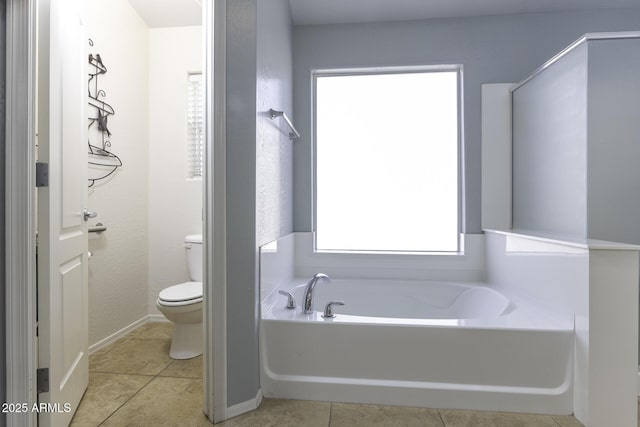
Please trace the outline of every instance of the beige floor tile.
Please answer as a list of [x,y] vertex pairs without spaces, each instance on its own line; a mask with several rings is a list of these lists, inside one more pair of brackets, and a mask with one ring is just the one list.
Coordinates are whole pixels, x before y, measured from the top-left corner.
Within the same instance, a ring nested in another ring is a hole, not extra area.
[[220,426],[227,427],[327,427],[329,422],[331,403],[320,402],[274,399],[264,399],[261,405],[257,410],[237,417],[221,423]]
[[570,416],[552,416],[555,421],[562,427],[584,427],[584,425],[575,418],[576,417]]
[[446,427],[558,427],[558,425],[551,416],[546,415],[526,414],[495,412],[474,411],[446,410],[439,410]]
[[93,362],[92,361],[100,358],[104,355],[109,352],[118,345],[122,343],[127,340],[123,337],[110,344],[105,346],[91,354],[90,353],[89,360],[91,364]]
[[91,373],[89,379],[89,385],[71,423],[71,426],[97,426],[131,397],[154,378],[150,376],[145,376],[118,374]]
[[203,403],[203,381],[199,379],[173,378],[163,378],[157,377],[147,385],[109,418],[103,425],[120,427],[131,426],[141,427],[148,426],[194,426],[211,426],[202,411]]
[[132,338],[124,341],[119,342],[109,351],[91,358],[89,363],[90,371],[95,372],[118,373],[146,375],[156,375],[168,366],[173,360],[169,356],[169,352],[170,342],[163,339],[142,339]]
[[331,409],[330,427],[372,427],[376,426],[387,427],[443,427],[444,425],[436,409],[390,406],[334,403]]
[[203,378],[203,358],[201,354],[200,356],[191,359],[181,360],[175,360],[165,369],[158,376],[189,378]]
[[170,340],[174,329],[174,324],[171,322],[148,322],[125,335],[123,338],[154,339],[165,339]]

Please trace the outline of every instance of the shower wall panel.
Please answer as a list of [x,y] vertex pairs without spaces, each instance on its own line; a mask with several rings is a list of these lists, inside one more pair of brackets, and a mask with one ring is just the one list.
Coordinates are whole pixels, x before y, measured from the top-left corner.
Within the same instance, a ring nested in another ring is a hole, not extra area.
[[585,235],[587,227],[586,208],[587,199],[586,188],[587,108],[587,82],[586,44],[571,52],[513,92],[513,228]]

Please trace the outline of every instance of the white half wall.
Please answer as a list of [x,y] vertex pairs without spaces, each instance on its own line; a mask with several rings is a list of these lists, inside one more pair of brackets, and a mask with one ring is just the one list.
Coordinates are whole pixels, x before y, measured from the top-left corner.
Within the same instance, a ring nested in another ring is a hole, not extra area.
[[165,288],[188,280],[184,236],[202,233],[202,202],[203,196],[202,179],[187,179],[187,85],[188,73],[202,73],[202,27],[188,27],[158,28],[149,29],[149,139],[148,146],[149,168],[149,200],[148,221],[149,243],[149,287],[148,300],[150,314],[159,314],[155,302],[160,291]]
[[[108,127],[111,132],[111,150],[122,159],[124,166],[109,178],[96,183],[89,191],[88,208],[98,213],[98,217],[89,221],[90,226],[100,222],[107,226],[108,230],[100,235],[92,234],[89,238],[89,249],[94,254],[89,263],[89,344],[93,345],[130,324],[148,315],[148,262],[147,258],[148,240],[147,216],[148,208],[148,61],[148,29],[126,0],[88,0],[87,5],[87,36],[93,40],[95,46],[87,48],[89,53],[98,54],[108,69],[107,73],[99,77],[98,89],[103,89],[106,94],[104,100],[114,107],[116,113],[108,119]],[[99,141],[97,132],[90,132],[89,136],[94,144]]]
[[616,426],[635,427],[637,423],[637,383],[638,287],[638,246],[586,239],[567,240],[560,236],[485,230],[486,240],[487,278],[490,285],[511,297],[516,305],[521,298],[539,306],[539,317],[573,316],[575,324],[573,410],[577,419],[587,426]]
[[554,314],[574,314],[588,302],[577,297],[584,294],[588,281],[588,250],[569,246],[562,244],[546,243],[519,236],[485,230],[487,282],[497,290],[521,297]]

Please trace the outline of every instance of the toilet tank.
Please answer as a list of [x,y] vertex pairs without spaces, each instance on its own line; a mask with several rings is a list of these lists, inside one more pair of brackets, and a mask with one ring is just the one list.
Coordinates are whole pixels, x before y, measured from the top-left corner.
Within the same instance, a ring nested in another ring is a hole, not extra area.
[[187,260],[188,273],[191,281],[203,282],[203,253],[202,234],[193,235],[189,235],[185,237],[185,244]]

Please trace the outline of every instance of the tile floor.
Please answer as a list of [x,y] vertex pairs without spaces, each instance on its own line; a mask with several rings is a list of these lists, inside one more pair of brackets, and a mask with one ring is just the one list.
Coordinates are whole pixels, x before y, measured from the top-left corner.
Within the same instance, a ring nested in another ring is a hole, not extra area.
[[[169,358],[168,353],[173,325],[169,323],[148,323],[90,356],[90,384],[72,422],[72,426],[210,426],[202,411],[203,392],[202,371],[202,357],[182,361]],[[341,427],[408,426],[473,427],[573,427],[582,425],[574,417],[434,409],[270,399],[265,399],[259,409],[219,424],[225,427]]]
[[168,356],[173,323],[158,322],[145,324],[112,344],[91,355],[89,362],[89,386],[71,423],[72,426],[210,426],[202,411],[203,394],[202,365],[202,356],[187,360],[173,360]]

